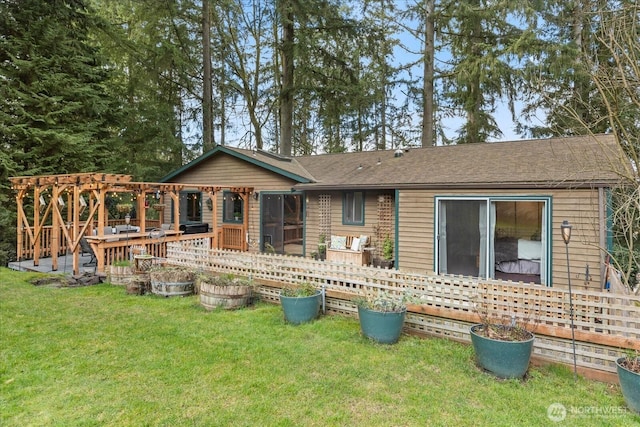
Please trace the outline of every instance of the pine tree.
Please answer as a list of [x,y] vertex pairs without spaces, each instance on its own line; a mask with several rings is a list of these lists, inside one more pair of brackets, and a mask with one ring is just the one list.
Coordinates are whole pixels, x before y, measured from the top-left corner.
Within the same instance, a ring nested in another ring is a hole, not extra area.
[[0,93],[2,108],[0,112],[0,136],[20,174],[47,174],[103,170],[110,156],[109,145],[114,115],[117,111],[105,87],[109,76],[98,51],[89,41],[90,30],[97,25],[91,12],[81,0],[13,0],[3,2],[0,11],[0,20],[4,37],[0,39]]

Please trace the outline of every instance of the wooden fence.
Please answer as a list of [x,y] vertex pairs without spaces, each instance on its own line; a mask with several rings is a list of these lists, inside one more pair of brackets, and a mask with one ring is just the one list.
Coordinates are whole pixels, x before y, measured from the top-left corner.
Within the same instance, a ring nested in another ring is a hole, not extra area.
[[[543,361],[573,365],[573,353],[569,296],[568,290],[552,288],[537,285],[453,276],[430,275],[319,261],[298,257],[218,250],[187,242],[168,243],[167,258],[169,263],[206,271],[228,273],[251,278],[261,285],[263,299],[277,303],[279,288],[285,285],[309,282],[326,290],[328,311],[353,316],[357,315],[357,309],[352,300],[360,294],[375,291],[383,291],[393,294],[411,295],[404,331],[415,334],[442,337],[470,343],[469,326],[479,321],[478,308],[486,310],[494,317],[515,315],[520,319],[528,320],[537,337],[534,346],[534,358]],[[640,350],[640,297],[579,289],[573,291],[574,322],[577,362],[581,373],[610,381],[615,370],[615,359],[630,349]]]

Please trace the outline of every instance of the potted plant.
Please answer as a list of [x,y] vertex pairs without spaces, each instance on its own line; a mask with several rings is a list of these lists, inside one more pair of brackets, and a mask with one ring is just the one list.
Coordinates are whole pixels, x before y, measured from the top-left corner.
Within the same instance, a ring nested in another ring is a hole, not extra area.
[[318,317],[320,308],[322,292],[309,283],[306,282],[298,286],[287,286],[281,289],[280,296],[280,300],[284,315],[286,321],[293,324],[299,324],[308,322]]
[[232,309],[243,308],[251,303],[253,292],[253,287],[250,280],[242,278],[237,278],[230,274],[225,274],[217,276],[207,273],[198,275],[196,288],[200,297],[200,304],[208,310],[217,308],[228,309]]
[[382,258],[374,258],[373,263],[375,267],[380,267],[389,269],[393,268],[394,264],[394,244],[392,239],[388,235],[384,240],[382,246]]
[[358,308],[358,314],[361,331],[363,335],[380,343],[387,344],[392,344],[398,341],[402,330],[407,309],[404,296],[394,296],[386,292],[378,292],[359,297],[355,301]]
[[128,260],[119,260],[113,262],[109,267],[107,273],[107,281],[113,285],[126,285],[130,283],[134,276],[134,269],[132,263]]
[[151,283],[151,293],[167,297],[174,296],[185,296],[193,294],[194,290],[195,273],[191,270],[180,267],[155,267],[150,270],[149,274]]
[[640,353],[636,349],[635,353],[630,353],[625,356],[618,358],[616,361],[617,372],[623,396],[626,403],[629,408],[634,411],[640,413]]
[[529,324],[528,319],[519,319],[515,314],[509,315],[492,315],[484,303],[485,299],[478,299],[474,302],[474,308],[480,319],[480,323],[471,326],[470,331],[471,339],[478,365],[499,378],[522,378],[527,372],[533,349],[534,334],[526,328]]
[[312,252],[312,258],[315,260],[322,261],[326,259],[326,238],[324,234],[320,234],[319,239],[317,247],[317,251]]

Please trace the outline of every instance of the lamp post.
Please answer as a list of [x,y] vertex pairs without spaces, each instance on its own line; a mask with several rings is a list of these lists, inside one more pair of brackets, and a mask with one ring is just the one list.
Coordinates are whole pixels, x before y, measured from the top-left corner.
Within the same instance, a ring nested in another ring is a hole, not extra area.
[[577,378],[577,372],[576,351],[575,340],[574,317],[574,311],[572,295],[571,280],[568,245],[570,241],[571,235],[572,225],[567,221],[569,220],[564,220],[560,227],[563,240],[565,244],[567,265],[568,283],[569,292],[570,308],[570,317],[571,331],[573,352],[574,374],[574,382]]
[[130,224],[131,217],[129,213],[128,212],[125,216],[126,232],[126,243],[127,253],[127,257],[131,262],[131,256],[128,243],[129,224]]

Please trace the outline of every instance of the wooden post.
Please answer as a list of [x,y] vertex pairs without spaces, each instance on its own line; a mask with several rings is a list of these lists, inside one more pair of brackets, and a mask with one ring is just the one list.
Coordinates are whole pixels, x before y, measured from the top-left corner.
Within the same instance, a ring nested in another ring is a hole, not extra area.
[[240,193],[243,201],[243,232],[244,232],[242,248],[243,252],[248,250],[248,243],[247,239],[249,227],[249,194],[245,188],[245,192]]
[[[16,195],[17,215],[17,260],[20,261],[24,250],[23,245],[24,244],[23,239],[22,225],[24,220],[23,200],[25,190],[20,189]],[[33,265],[38,265],[35,261]]]
[[218,204],[217,199],[218,191],[214,190],[213,194],[211,195],[213,211],[212,212],[212,230],[214,234],[212,244],[212,248],[219,249],[221,248],[221,243],[219,238],[218,222],[217,224],[218,214]]
[[[108,185],[101,185],[98,190],[96,203],[98,204],[98,236],[104,236],[104,228],[108,225],[108,221],[105,221],[106,213],[106,204],[105,202]],[[103,245],[92,246],[97,259],[96,268],[97,272],[104,272],[105,266],[105,257]]]
[[60,196],[58,183],[56,182],[52,187],[52,198],[51,202],[52,210],[52,220],[51,243],[52,270],[57,271],[58,267],[59,237],[60,231],[60,226],[59,219],[61,215],[59,211],[58,198]]
[[79,234],[80,205],[79,201],[80,195],[80,187],[78,184],[73,187],[73,196],[70,201],[72,203],[68,206],[72,209],[72,224],[71,241],[68,242],[73,252],[73,274],[78,276],[80,268],[80,251],[79,240],[81,236]]
[[146,193],[143,191],[137,193],[137,208],[138,224],[140,228],[140,232],[146,232],[146,210],[145,205]]
[[179,231],[180,223],[180,209],[179,192],[174,191],[170,191],[169,194],[173,202],[173,217],[174,229],[175,231]]

